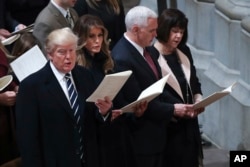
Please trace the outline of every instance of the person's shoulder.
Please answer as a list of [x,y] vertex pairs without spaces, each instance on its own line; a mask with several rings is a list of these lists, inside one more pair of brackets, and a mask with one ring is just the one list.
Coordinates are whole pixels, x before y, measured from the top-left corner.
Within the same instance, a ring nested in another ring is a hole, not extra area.
[[77,11],[73,8],[71,8],[69,9],[71,14],[75,17],[79,17]]
[[156,49],[154,45],[147,47],[147,51],[149,52],[151,56],[158,58],[160,54],[158,50]]
[[45,67],[48,65],[46,65],[37,71],[29,75],[23,79],[20,83],[21,84],[26,84],[30,85],[40,83],[44,81],[45,80],[44,78],[48,77],[50,74],[50,72],[52,73],[52,71],[50,71],[49,72],[48,67]]
[[88,69],[82,66],[76,65],[72,71],[72,75],[77,78],[73,78],[76,79],[81,83],[81,82],[84,83],[85,86],[91,89],[94,89],[95,84],[94,79],[94,77],[91,71]]
[[85,77],[85,78],[88,77],[93,77],[90,75],[92,75],[90,70],[82,66],[78,65],[77,64],[73,70],[76,74],[77,72],[77,75],[81,75]]
[[54,15],[60,12],[51,2],[44,8],[43,7],[43,11],[42,9],[41,11],[38,15],[35,22],[38,22],[50,20],[54,20]]
[[129,44],[129,43],[123,36],[115,45],[112,50],[111,53],[115,55],[119,55],[122,54],[127,53],[130,51]]
[[184,53],[189,53],[190,51],[190,49],[188,45],[184,44],[183,45],[179,45],[178,48],[180,50]]

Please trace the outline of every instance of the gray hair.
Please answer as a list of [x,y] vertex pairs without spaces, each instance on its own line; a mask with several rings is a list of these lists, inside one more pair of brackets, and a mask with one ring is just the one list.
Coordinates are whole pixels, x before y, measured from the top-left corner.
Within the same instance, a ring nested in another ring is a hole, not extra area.
[[126,29],[129,30],[135,25],[142,27],[147,26],[148,18],[156,18],[158,17],[156,13],[152,10],[144,6],[136,6],[132,8],[131,8],[126,15],[125,19]]
[[57,46],[62,45],[72,44],[76,46],[74,47],[77,48],[78,37],[74,34],[70,28],[66,27],[65,28],[57,29],[51,32],[47,37],[45,44],[45,49],[47,53],[51,53],[55,50]]

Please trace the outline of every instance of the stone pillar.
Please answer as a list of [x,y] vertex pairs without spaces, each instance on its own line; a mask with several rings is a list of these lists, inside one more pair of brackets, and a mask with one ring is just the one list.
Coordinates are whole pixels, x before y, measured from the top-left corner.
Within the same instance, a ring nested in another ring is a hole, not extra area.
[[177,8],[181,9],[187,16],[189,20],[189,36],[188,43],[194,58],[194,62],[201,82],[204,96],[205,97],[216,91],[222,90],[234,82],[238,83],[230,95],[207,107],[205,112],[198,117],[203,127],[203,131],[214,143],[223,148],[231,150],[244,149],[250,150],[250,124],[248,120],[250,119],[250,70],[249,66],[250,60],[250,0],[177,0]]

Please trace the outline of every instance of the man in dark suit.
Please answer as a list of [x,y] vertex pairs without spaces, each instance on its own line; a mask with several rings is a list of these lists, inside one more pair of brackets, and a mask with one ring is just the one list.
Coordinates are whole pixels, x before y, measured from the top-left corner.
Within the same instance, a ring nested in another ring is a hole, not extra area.
[[72,29],[72,24],[71,26],[66,18],[68,11],[70,14],[71,18],[74,24],[77,21],[78,17],[77,13],[75,11],[72,7],[74,6],[76,1],[68,0],[61,0],[53,1],[53,0],[49,2],[49,3],[39,14],[34,24],[34,28],[33,33],[36,38],[40,41],[42,45],[44,45],[47,35],[53,30],[65,27],[71,27]]
[[[98,152],[98,148],[96,134],[96,127],[98,122],[102,123],[104,121],[101,115],[106,115],[112,104],[108,104],[104,101],[99,100],[99,109],[92,103],[85,103],[86,99],[92,92],[94,88],[94,82],[91,74],[85,68],[75,65],[76,59],[76,51],[78,39],[69,28],[61,28],[50,33],[46,41],[46,50],[49,60],[47,64],[40,70],[24,79],[20,84],[16,104],[17,137],[21,155],[23,166],[28,167],[99,167]],[[71,87],[75,88],[74,95],[71,96],[70,90],[67,86],[69,80],[65,78],[66,74],[71,74]]]
[[[147,51],[147,46],[150,46],[156,36],[157,22],[157,14],[146,7],[138,6],[129,10],[125,18],[125,22],[127,30],[125,34],[115,46],[112,51],[112,55],[116,64],[116,70],[121,71],[128,70],[132,70],[133,74],[126,83],[121,91],[124,98],[123,102],[119,101],[122,106],[137,99],[140,93],[159,79],[161,76],[160,68],[156,57],[154,57],[148,53],[144,54],[145,50]],[[148,107],[143,116],[135,120],[135,124],[131,125],[131,132],[133,143],[133,147],[135,152],[136,164],[137,167],[162,167],[163,153],[166,143],[166,137],[167,133],[166,129],[167,125],[171,120],[175,114],[180,114],[184,112],[184,108],[180,113],[174,112],[175,109],[173,105],[170,105],[162,101],[163,96],[159,96],[148,104]],[[150,63],[146,55],[149,55]],[[187,111],[189,106],[185,106]]]

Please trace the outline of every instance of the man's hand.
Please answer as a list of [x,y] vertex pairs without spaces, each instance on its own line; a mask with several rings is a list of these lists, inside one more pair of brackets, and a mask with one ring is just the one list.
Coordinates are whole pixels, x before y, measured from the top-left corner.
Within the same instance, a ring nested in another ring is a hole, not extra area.
[[95,104],[98,108],[100,113],[101,113],[101,115],[105,116],[111,108],[113,104],[111,100],[110,101],[109,97],[105,97],[104,100],[100,99],[99,98]]

